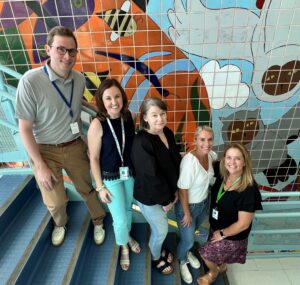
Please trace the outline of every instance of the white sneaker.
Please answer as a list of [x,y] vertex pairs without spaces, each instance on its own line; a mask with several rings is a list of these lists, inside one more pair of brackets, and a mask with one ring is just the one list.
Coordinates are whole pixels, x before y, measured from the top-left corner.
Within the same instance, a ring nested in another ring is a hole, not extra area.
[[188,268],[187,263],[183,263],[185,264],[180,264],[180,268],[181,276],[184,282],[188,284],[191,284],[193,280],[192,276]]
[[99,225],[95,225],[94,228],[94,240],[97,245],[99,245],[103,243],[105,236],[105,230],[103,228],[103,224]]
[[193,253],[189,251],[187,255],[187,260],[193,268],[197,269],[201,267],[199,266],[201,266],[199,260],[192,254]]
[[52,232],[52,244],[55,246],[60,246],[63,242],[65,237],[66,229],[65,227],[61,227],[55,226]]

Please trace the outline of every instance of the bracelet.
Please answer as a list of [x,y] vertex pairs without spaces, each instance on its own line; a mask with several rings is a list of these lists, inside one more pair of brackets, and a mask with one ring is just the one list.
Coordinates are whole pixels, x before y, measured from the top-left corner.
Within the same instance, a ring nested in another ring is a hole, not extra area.
[[105,184],[100,185],[102,186],[96,188],[95,190],[98,192],[102,192],[106,187]]

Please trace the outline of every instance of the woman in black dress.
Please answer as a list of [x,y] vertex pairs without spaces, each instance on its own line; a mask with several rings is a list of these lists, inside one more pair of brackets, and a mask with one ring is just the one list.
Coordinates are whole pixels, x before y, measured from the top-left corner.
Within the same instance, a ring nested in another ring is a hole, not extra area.
[[213,283],[219,273],[226,271],[226,264],[237,263],[245,263],[247,251],[248,237],[250,232],[255,211],[262,209],[260,192],[252,174],[251,160],[248,152],[242,144],[234,143],[226,148],[224,155],[220,163],[220,174],[212,188],[210,216],[211,235],[208,241],[200,251],[200,255],[209,269],[208,273],[197,279],[198,284],[205,285]]

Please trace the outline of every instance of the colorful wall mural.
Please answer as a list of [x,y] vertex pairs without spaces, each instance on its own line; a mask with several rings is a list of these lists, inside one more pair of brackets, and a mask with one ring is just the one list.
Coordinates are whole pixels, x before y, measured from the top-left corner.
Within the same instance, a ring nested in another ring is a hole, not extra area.
[[188,151],[192,147],[193,133],[198,124],[211,124],[215,131],[215,150],[221,154],[225,144],[231,141],[239,141],[246,145],[252,156],[255,177],[265,191],[290,191],[299,188],[300,140],[300,83],[300,1],[288,0],[151,0],[84,0],[71,0],[65,1],[43,0],[41,1],[0,1],[0,63],[23,73],[27,70],[44,64],[47,57],[44,49],[47,33],[54,25],[65,25],[72,29],[77,36],[79,47],[78,59],[76,69],[82,72],[86,78],[85,100],[93,104],[95,91],[102,80],[108,77],[118,78],[130,99],[130,109],[137,112],[142,101],[148,96],[160,96],[167,102],[169,110],[169,125],[176,134],[176,138],[183,151]]

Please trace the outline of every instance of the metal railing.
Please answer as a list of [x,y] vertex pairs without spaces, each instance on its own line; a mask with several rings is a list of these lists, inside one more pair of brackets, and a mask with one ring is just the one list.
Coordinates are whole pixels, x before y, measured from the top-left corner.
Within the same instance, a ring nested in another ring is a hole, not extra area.
[[[294,192],[262,193],[263,201],[263,211],[256,212],[251,232],[249,238],[249,242],[248,249],[249,253],[248,258],[267,257],[300,256],[300,192]],[[267,198],[283,198],[287,199],[274,202],[266,201]]]

